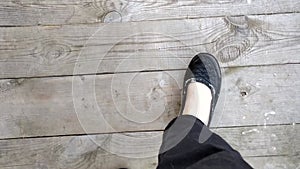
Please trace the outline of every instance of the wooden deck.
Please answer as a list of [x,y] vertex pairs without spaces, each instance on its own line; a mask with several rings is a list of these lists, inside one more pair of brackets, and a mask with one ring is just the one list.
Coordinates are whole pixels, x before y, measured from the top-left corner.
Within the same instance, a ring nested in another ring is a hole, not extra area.
[[120,168],[137,169],[151,169],[156,167],[158,151],[164,127],[177,115],[179,110],[183,76],[188,63],[197,52],[210,52],[218,58],[223,70],[223,80],[222,93],[212,123],[212,130],[219,134],[241,153],[246,160],[255,168],[264,169],[300,169],[300,163],[300,32],[300,2],[296,0],[220,0],[213,1],[183,0],[174,1],[168,0],[131,1],[119,0],[53,0],[49,1],[25,0],[8,0],[0,2],[0,169],[94,169],[116,169]]

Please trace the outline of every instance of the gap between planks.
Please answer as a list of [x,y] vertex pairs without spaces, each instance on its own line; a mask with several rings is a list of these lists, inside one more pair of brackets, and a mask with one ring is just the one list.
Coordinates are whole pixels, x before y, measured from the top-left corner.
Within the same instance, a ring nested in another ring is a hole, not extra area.
[[[23,80],[30,79],[34,79],[53,78],[58,78],[69,77],[94,76],[98,76],[113,75],[122,74],[141,73],[150,73],[168,71],[184,71],[187,69],[165,69],[161,70],[150,70],[132,71],[127,71],[121,72],[123,71],[117,72],[104,72],[100,73],[84,74],[63,75],[59,75],[43,76],[22,77],[6,78],[0,78],[0,80],[12,80],[25,79]],[[227,66],[221,67],[221,69],[232,68],[236,68],[255,67],[260,67],[264,66],[265,67],[270,66],[289,65],[300,65],[300,62],[297,62],[293,63],[286,63],[270,64],[252,65],[231,66]]]
[[[43,138],[62,137],[67,137],[86,136],[92,136],[104,134],[117,134],[136,133],[144,133],[159,132],[163,132],[164,130],[160,129],[162,130],[147,130],[129,131],[113,132],[101,133],[97,133],[79,134],[73,134],[57,135],[41,136],[23,137],[1,138],[0,139],[1,140],[14,140],[23,139],[21,140],[28,139],[33,139],[38,138],[36,139]],[[251,127],[255,128],[256,127],[263,127],[280,126],[284,126],[299,125],[300,123],[292,123],[290,124],[276,124],[260,125],[256,125],[238,126],[233,126],[215,127],[211,127],[209,128],[210,130],[225,129],[244,128],[248,128]],[[262,157],[260,156],[254,156],[257,157]]]
[[[152,19],[154,20],[148,19],[149,20],[132,21],[128,21],[131,23],[145,22],[145,21],[149,22],[164,21],[171,21],[178,20],[176,21],[185,20],[204,19],[222,18],[227,17],[235,17],[254,16],[262,16],[275,15],[294,14],[299,14],[300,12],[300,11],[296,11],[298,12],[286,12],[268,13],[252,14],[238,15],[240,14],[234,15],[225,15],[207,16],[191,17],[187,18],[181,17],[175,18],[157,19]],[[28,25],[1,25],[0,23],[0,28],[19,28],[42,27],[56,27],[67,26],[86,25],[95,25],[104,24],[108,24],[110,23],[95,22],[93,23],[74,23],[56,24],[46,24]],[[117,22],[111,22],[114,23],[119,23]]]

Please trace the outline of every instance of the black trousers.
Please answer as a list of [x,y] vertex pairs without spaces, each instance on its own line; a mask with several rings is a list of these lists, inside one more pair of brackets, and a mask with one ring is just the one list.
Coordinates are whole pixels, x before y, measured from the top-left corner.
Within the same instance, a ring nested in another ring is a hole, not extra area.
[[252,167],[244,161],[240,154],[236,151],[224,140],[220,136],[216,134],[211,132],[200,120],[192,116],[187,115],[183,115],[176,118],[169,123],[164,133],[163,140],[160,150],[157,169],[251,169]]

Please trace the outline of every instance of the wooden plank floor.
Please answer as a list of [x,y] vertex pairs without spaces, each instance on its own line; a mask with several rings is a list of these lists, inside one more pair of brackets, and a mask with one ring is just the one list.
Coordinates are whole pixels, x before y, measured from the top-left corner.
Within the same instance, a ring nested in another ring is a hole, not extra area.
[[212,130],[220,135],[239,151],[254,168],[269,169],[300,169],[300,163],[300,53],[300,3],[296,0],[225,0],[208,1],[188,0],[136,1],[114,0],[59,0],[47,1],[25,0],[7,0],[0,2],[0,168],[7,169],[57,168],[76,169],[116,169],[120,168],[137,169],[148,169],[155,168],[157,163],[157,155],[164,127],[177,115],[180,107],[180,95],[185,68],[192,57],[199,52],[209,52],[217,57],[222,67],[223,79],[221,96],[212,123]]

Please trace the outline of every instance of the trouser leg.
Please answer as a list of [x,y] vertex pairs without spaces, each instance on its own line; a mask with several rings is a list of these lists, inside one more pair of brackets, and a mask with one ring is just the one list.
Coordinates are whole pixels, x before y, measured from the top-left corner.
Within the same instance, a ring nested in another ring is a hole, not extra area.
[[169,123],[164,133],[162,145],[160,149],[158,169],[202,169],[248,169],[253,168],[244,161],[240,154],[236,151],[224,140],[218,135],[212,132],[198,119],[193,116],[183,115],[185,116],[180,116]]

